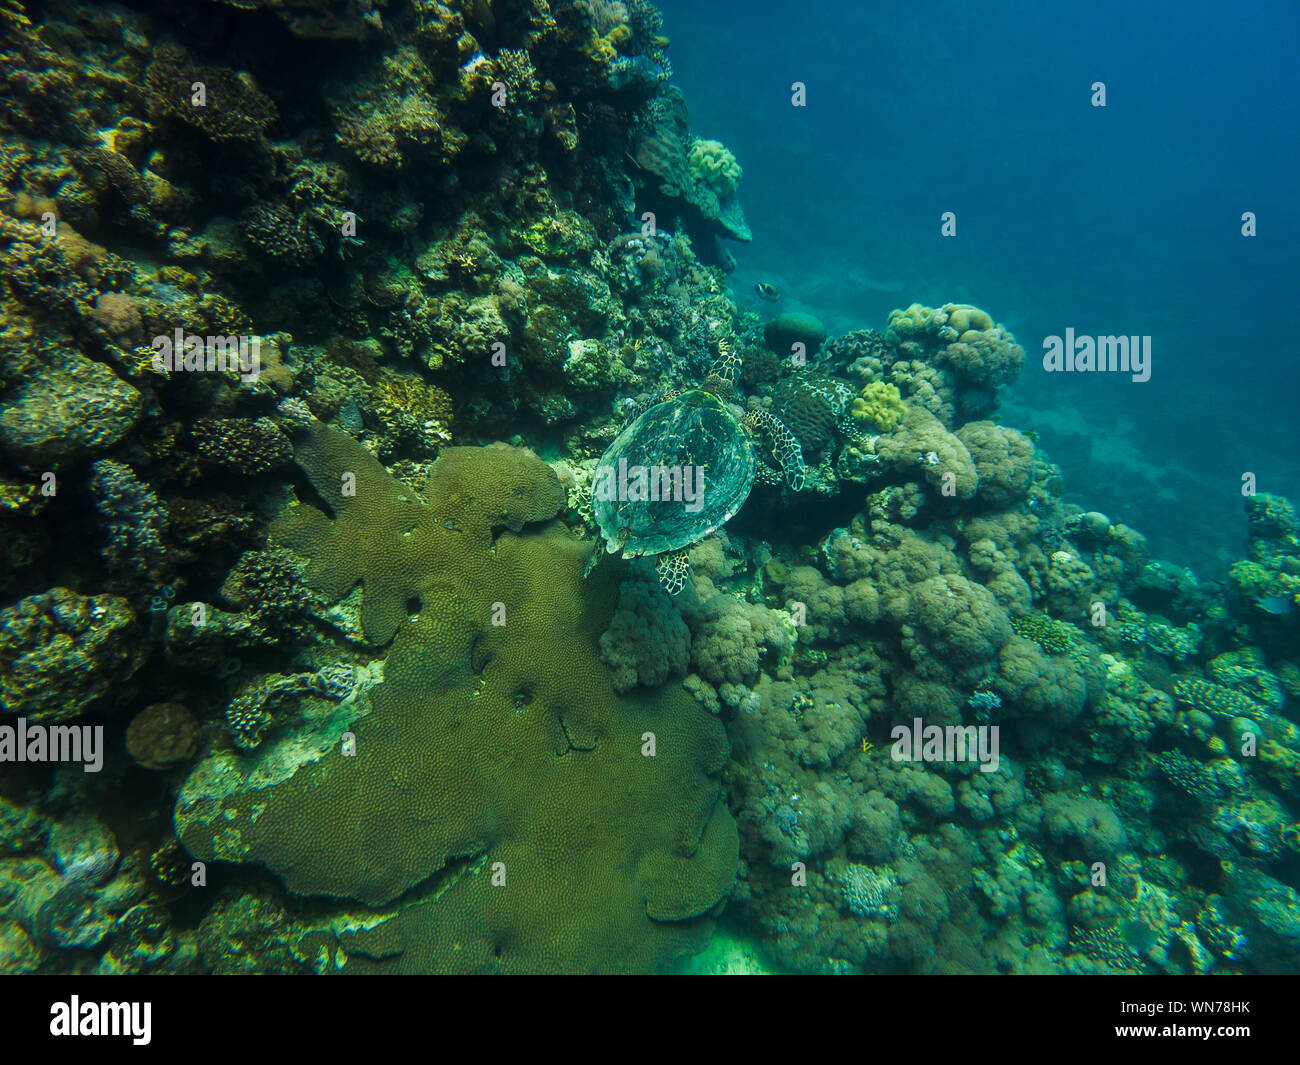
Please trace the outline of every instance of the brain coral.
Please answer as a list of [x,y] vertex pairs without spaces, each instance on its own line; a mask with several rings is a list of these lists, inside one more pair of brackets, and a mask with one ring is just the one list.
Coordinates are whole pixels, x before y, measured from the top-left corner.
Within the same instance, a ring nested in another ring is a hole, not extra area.
[[[614,610],[613,566],[581,580],[586,548],[556,522],[538,528],[561,508],[564,496],[552,471],[531,453],[501,447],[444,449],[430,476],[427,504],[413,497],[353,440],[313,423],[302,431],[295,457],[334,517],[306,504],[291,506],[274,528],[276,540],[312,559],[306,575],[319,592],[339,597],[362,585],[361,620],[372,643],[392,642],[381,684],[368,693],[369,710],[347,702],[315,732],[265,744],[254,757],[222,752],[196,767],[179,798],[174,817],[179,838],[195,857],[258,863],[280,876],[290,891],[379,909],[340,933],[332,964],[347,971],[596,971],[656,968],[703,943],[712,926],[710,915],[732,887],[738,858],[737,827],[720,798],[717,776],[728,752],[723,730],[678,687],[644,696],[616,696],[597,644]],[[344,729],[355,735],[355,755],[339,754]],[[655,733],[655,755],[642,754],[647,732]]]
[[774,413],[786,424],[799,440],[805,459],[821,454],[834,440],[836,427],[853,395],[848,387],[841,382],[824,374],[805,372],[787,378],[776,387],[774,398]]

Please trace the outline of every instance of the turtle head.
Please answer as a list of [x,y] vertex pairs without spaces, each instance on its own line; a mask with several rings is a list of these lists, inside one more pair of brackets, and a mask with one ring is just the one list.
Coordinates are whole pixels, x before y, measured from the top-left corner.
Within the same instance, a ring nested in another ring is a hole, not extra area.
[[619,529],[617,533],[613,538],[609,539],[606,547],[607,553],[614,554],[620,552],[627,542],[629,535],[629,528],[625,526]]

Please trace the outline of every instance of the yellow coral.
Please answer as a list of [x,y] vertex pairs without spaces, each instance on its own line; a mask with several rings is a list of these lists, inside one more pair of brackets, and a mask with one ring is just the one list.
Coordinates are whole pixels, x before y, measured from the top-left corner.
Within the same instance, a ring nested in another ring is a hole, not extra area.
[[613,47],[621,51],[626,52],[632,41],[633,36],[631,28],[626,24],[619,24],[610,30],[604,39]]
[[593,34],[587,50],[592,59],[599,63],[607,64],[613,62],[618,56],[618,52],[614,43],[607,37],[603,37]]
[[372,396],[375,411],[383,421],[401,434],[415,436],[428,446],[435,447],[450,440],[450,426],[452,422],[452,403],[449,395],[439,387],[411,377],[391,377],[382,379],[373,387]]
[[692,142],[688,158],[688,167],[694,179],[712,190],[721,200],[735,193],[742,176],[742,168],[731,151],[718,141],[697,139]]
[[869,424],[882,432],[892,432],[902,421],[906,413],[906,407],[896,386],[882,382],[870,382],[862,389],[859,397],[853,401],[850,412],[857,421]]
[[12,483],[2,483],[0,487],[0,511],[11,511],[30,514],[39,513],[49,501],[49,497],[45,496],[35,485]]

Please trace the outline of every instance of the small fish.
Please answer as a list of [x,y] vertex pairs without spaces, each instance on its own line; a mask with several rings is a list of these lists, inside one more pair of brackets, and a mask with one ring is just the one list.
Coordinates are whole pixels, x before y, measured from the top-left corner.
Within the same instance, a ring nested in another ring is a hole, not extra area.
[[766,282],[757,282],[754,286],[754,290],[759,297],[770,302],[776,302],[780,300],[781,296],[781,292],[776,286]]
[[1270,595],[1257,601],[1258,608],[1270,614],[1279,616],[1291,613],[1293,609],[1293,603],[1286,597],[1279,595]]

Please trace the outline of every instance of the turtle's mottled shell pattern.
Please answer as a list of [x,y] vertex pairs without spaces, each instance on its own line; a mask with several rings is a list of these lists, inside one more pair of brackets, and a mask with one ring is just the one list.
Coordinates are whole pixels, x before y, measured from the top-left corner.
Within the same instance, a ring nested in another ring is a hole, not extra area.
[[611,545],[620,545],[626,558],[678,550],[699,541],[733,517],[746,500],[754,480],[756,457],[750,436],[732,409],[713,393],[696,388],[650,407],[625,427],[605,451],[597,467],[597,483],[603,477],[617,479],[621,460],[626,459],[628,468],[671,468],[704,467],[703,493],[694,511],[681,499],[661,501],[603,498],[593,490],[593,512],[602,534]]

